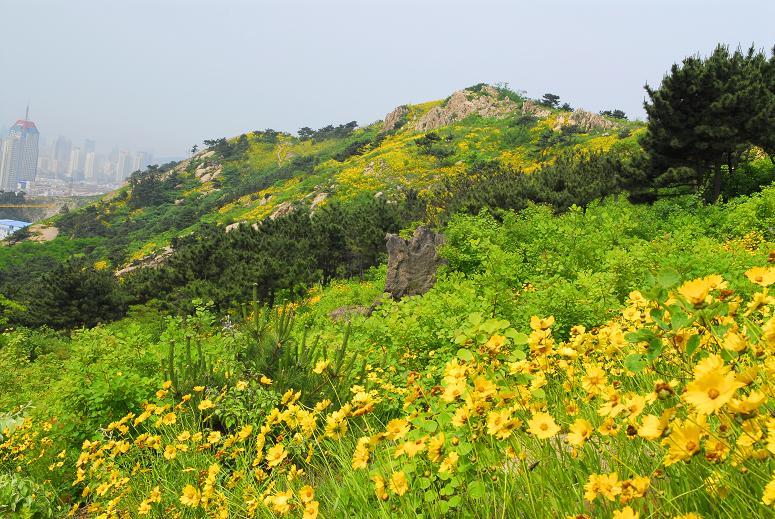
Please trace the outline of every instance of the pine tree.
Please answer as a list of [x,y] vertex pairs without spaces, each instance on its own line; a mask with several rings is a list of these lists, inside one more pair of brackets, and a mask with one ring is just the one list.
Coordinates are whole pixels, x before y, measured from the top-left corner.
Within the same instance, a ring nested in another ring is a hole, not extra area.
[[644,104],[649,120],[648,131],[643,143],[651,156],[651,183],[663,186],[690,186],[697,190],[703,191],[707,202],[715,201],[721,192],[725,172],[731,174],[742,156],[753,144],[772,150],[773,121],[773,83],[770,65],[765,56],[751,48],[745,53],[738,49],[731,55],[727,47],[719,45],[707,59],[694,56],[685,59],[681,65],[675,64],[656,90],[645,85],[650,101]]

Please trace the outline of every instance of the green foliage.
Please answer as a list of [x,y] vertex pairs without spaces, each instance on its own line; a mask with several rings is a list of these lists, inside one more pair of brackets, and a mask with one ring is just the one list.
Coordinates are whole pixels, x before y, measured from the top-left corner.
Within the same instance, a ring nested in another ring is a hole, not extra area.
[[557,108],[559,104],[560,96],[555,94],[549,93],[545,93],[539,102],[544,105],[551,108]]
[[130,191],[130,196],[128,202],[128,206],[133,209],[158,205],[171,202],[175,199],[174,186],[180,181],[174,174],[170,174],[173,164],[168,164],[160,168],[157,166],[150,166],[144,171],[138,171],[131,174],[128,180]]
[[601,115],[617,119],[621,119],[624,120],[628,118],[625,112],[619,109],[614,109],[612,110],[604,110],[599,112]]
[[356,369],[356,357],[348,354],[347,348],[350,330],[348,326],[338,347],[331,349],[317,337],[310,341],[306,330],[299,337],[294,337],[295,312],[289,307],[274,310],[268,307],[262,310],[257,299],[258,288],[254,286],[254,298],[250,306],[242,306],[243,320],[248,324],[247,329],[249,335],[248,344],[241,357],[248,373],[260,374],[271,378],[273,386],[281,395],[291,388],[301,392],[304,403],[313,403],[325,398],[337,403],[345,400],[349,388],[364,376],[364,366]]
[[308,127],[301,128],[298,132],[298,136],[303,140],[310,139],[314,141],[320,141],[328,139],[338,139],[348,137],[357,127],[357,121],[352,121],[345,124],[341,124],[336,126],[328,125],[317,130],[313,130]]
[[363,197],[346,206],[327,204],[311,215],[308,209],[301,207],[285,217],[267,219],[257,226],[244,225],[227,233],[214,225],[186,238],[174,241],[175,252],[160,269],[143,269],[127,276],[124,285],[138,303],[162,297],[169,303],[190,310],[189,304],[192,298],[212,299],[220,309],[227,309],[250,296],[250,283],[257,283],[259,300],[271,306],[277,300],[292,299],[303,293],[307,287],[317,282],[326,282],[333,278],[360,275],[384,257],[383,241],[386,232],[396,232],[408,215],[401,215],[401,208],[372,197]]
[[447,196],[446,211],[450,214],[461,212],[475,214],[484,209],[495,211],[502,209],[522,210],[532,203],[547,204],[559,211],[565,211],[574,205],[585,207],[595,200],[622,192],[632,182],[633,170],[624,159],[611,154],[566,153],[561,155],[551,164],[546,165],[536,172],[529,174],[504,167],[497,163],[486,164],[466,176],[447,182],[440,197]]
[[775,124],[775,74],[771,71],[775,66],[775,51],[770,59],[752,47],[746,53],[740,50],[730,53],[728,47],[719,45],[707,59],[696,56],[685,58],[680,66],[675,63],[657,90],[645,86],[650,100],[644,104],[649,117],[648,132],[643,142],[652,159],[651,181],[660,186],[686,186],[702,191],[707,202],[716,201],[721,193],[724,177],[732,174],[745,153],[753,146],[759,146],[773,156],[773,128]]
[[23,519],[43,519],[55,517],[52,505],[42,486],[34,481],[11,474],[0,474],[0,513],[3,517]]
[[30,311],[16,316],[15,321],[30,326],[40,326],[45,325],[55,328],[71,328],[81,326],[94,326],[99,323],[114,320],[122,316],[126,310],[125,297],[112,272],[104,270],[97,270],[81,261],[72,260],[55,266],[52,271],[43,273],[38,280],[32,283],[27,292],[19,301]]

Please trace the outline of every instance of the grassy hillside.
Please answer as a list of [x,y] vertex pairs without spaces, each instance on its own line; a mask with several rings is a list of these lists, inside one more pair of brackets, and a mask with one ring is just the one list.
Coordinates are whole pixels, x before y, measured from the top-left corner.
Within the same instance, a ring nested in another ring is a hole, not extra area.
[[[347,202],[366,192],[390,200],[404,199],[408,192],[434,205],[431,193],[440,181],[470,174],[472,168],[495,161],[509,167],[532,172],[567,150],[607,151],[614,148],[632,152],[642,124],[588,114],[578,125],[568,112],[537,105],[508,90],[479,85],[455,95],[469,99],[474,108],[463,107],[435,124],[442,124],[429,130],[425,119],[432,110],[443,114],[450,99],[403,107],[387,130],[381,121],[360,128],[350,124],[301,133],[303,137],[267,130],[210,142],[211,146],[185,161],[135,175],[126,186],[102,198],[99,202],[48,222],[61,230],[54,243],[35,248],[35,254],[65,255],[68,251],[83,250],[101,268],[119,269],[170,245],[174,237],[186,235],[208,223],[230,225],[241,222],[253,223],[288,212],[290,205],[320,206],[333,202]],[[0,262],[13,261],[16,251],[0,249]],[[63,246],[56,242],[68,242],[74,246]]]
[[[0,516],[104,518],[403,517],[502,517],[651,518],[770,517],[775,505],[775,296],[775,163],[765,150],[771,140],[742,141],[733,160],[689,168],[683,157],[665,167],[641,148],[643,124],[546,106],[503,88],[477,85],[440,101],[397,108],[376,124],[300,128],[297,137],[268,130],[212,141],[188,160],[135,173],[123,188],[96,203],[49,220],[60,235],[45,243],[28,239],[0,249]],[[421,223],[445,233],[435,285],[423,294],[394,300],[386,293],[385,232],[410,236]],[[675,142],[696,146],[695,134],[680,124],[662,135],[664,152]]]
[[[345,514],[367,517],[510,516],[670,517],[767,516],[772,502],[771,418],[774,303],[765,286],[773,283],[775,189],[709,207],[693,197],[662,201],[650,206],[611,200],[557,216],[539,205],[518,213],[458,215],[449,222],[443,255],[448,261],[435,287],[424,296],[386,302],[369,317],[356,310],[373,302],[384,288],[385,268],[373,269],[363,278],[315,287],[299,303],[271,310],[256,309],[224,321],[203,301],[186,319],[141,309],[119,322],[62,336],[43,330],[18,330],[0,335],[0,407],[4,433],[0,437],[0,495],[22,512],[89,517],[156,516],[203,517],[330,517]],[[711,407],[703,394],[718,388],[724,394]],[[331,317],[341,307],[352,309],[346,319]]]

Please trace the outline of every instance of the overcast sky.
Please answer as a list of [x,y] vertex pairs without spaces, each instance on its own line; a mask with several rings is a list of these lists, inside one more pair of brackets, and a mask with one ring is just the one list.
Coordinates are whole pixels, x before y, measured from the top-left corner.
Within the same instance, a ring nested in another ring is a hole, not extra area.
[[265,128],[294,131],[303,126],[316,127],[355,120],[362,124],[380,119],[396,105],[444,98],[455,90],[480,82],[503,82],[534,97],[553,91],[572,104],[592,110],[619,108],[642,118],[643,83],[657,84],[672,63],[697,52],[707,55],[718,42],[771,49],[775,41],[775,1],[771,0],[626,0],[513,1],[481,0],[193,0],[0,0],[0,128],[23,116],[27,102],[44,139],[64,134],[80,143],[85,137],[97,140],[98,151],[118,147],[151,151],[157,156],[182,156],[195,142]]

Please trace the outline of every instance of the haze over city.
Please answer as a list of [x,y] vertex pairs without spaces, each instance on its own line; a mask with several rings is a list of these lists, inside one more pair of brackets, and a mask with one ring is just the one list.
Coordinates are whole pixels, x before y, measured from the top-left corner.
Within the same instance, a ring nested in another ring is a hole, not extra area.
[[109,153],[113,148],[148,151],[156,157],[183,157],[195,142],[265,128],[287,131],[355,120],[363,124],[377,120],[396,105],[445,97],[454,90],[480,82],[504,82],[535,97],[552,91],[571,104],[594,110],[621,108],[631,117],[642,117],[643,83],[658,84],[668,64],[699,50],[708,54],[716,44],[770,46],[775,3],[747,0],[736,2],[733,10],[723,1],[642,2],[636,18],[633,3],[607,1],[522,3],[486,0],[477,3],[476,10],[458,1],[390,2],[335,1],[236,1],[220,3],[185,0],[114,2],[88,0],[65,2],[35,0],[13,3],[4,0],[0,6],[0,34],[7,43],[0,51],[0,128],[12,126],[30,102],[30,119],[36,122],[42,138],[50,142],[63,134],[79,146],[87,139],[96,141],[97,152]]

